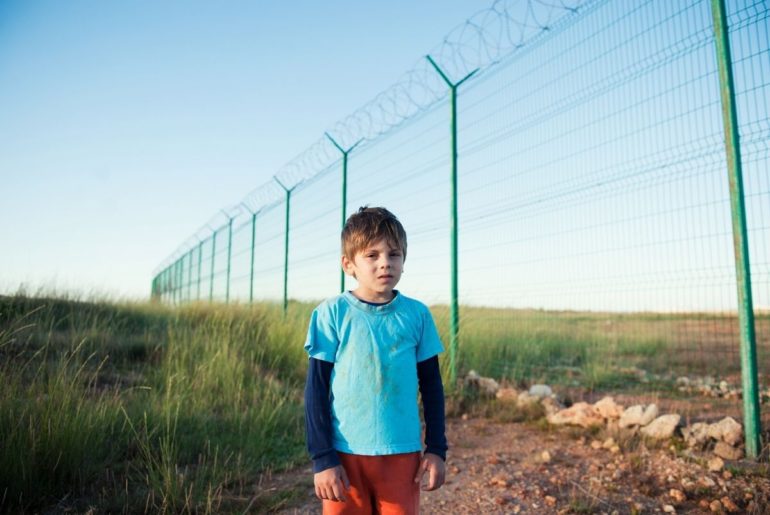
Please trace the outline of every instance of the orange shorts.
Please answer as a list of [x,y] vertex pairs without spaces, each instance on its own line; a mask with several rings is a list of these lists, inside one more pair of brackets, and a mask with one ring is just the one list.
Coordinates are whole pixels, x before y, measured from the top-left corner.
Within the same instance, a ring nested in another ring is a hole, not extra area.
[[349,454],[338,452],[340,459],[350,482],[350,488],[346,493],[347,502],[323,501],[323,515],[352,514],[417,515],[419,511],[419,484],[413,481],[419,467],[421,456],[419,452],[377,456],[369,456]]

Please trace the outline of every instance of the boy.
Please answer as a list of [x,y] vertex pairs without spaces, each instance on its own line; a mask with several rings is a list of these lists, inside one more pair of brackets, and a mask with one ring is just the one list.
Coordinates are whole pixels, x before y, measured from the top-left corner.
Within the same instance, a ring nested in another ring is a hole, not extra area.
[[[427,472],[427,482],[423,490],[435,490],[444,483],[444,463],[447,447],[444,431],[444,397],[437,355],[444,350],[430,313],[425,305],[394,290],[401,277],[407,247],[406,234],[399,220],[386,209],[364,207],[349,217],[342,232],[342,269],[357,280],[359,287],[321,303],[312,314],[305,346],[310,358],[305,395],[305,407],[308,449],[312,458],[316,496],[323,500],[323,514],[416,514],[419,509],[419,484]],[[417,400],[418,387],[422,398],[425,423],[425,453],[421,456],[422,445]]]

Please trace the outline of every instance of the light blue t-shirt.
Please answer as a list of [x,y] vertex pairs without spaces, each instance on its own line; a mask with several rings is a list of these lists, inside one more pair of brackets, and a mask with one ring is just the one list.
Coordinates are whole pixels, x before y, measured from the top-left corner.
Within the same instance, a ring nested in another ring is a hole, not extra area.
[[418,393],[417,364],[442,352],[443,348],[430,312],[424,304],[398,293],[392,301],[383,305],[373,305],[360,301],[349,291],[320,304],[313,312],[304,346],[310,357],[334,363],[330,384],[333,439],[334,449],[343,452],[362,455],[384,455],[420,451],[422,447],[417,397]]

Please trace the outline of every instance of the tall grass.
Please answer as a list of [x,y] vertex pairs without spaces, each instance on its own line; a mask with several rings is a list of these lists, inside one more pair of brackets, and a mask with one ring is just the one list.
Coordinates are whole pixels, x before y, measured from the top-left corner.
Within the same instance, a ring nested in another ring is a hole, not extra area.
[[128,512],[218,512],[236,510],[226,499],[252,494],[253,485],[264,470],[291,467],[304,460],[301,397],[306,364],[301,347],[310,306],[296,304],[286,319],[277,307],[269,304],[250,307],[195,306],[174,310],[157,305],[92,303],[18,296],[0,298],[0,378],[3,384],[0,399],[0,510],[37,510],[57,504],[68,509]]

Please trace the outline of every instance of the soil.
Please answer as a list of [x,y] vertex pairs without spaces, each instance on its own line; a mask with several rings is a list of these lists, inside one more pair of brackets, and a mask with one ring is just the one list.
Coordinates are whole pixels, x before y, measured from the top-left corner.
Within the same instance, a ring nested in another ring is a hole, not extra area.
[[[709,453],[695,454],[667,443],[651,449],[636,437],[615,435],[619,449],[610,450],[612,442],[606,442],[608,435],[575,428],[556,428],[536,423],[500,422],[484,418],[448,419],[447,433],[451,448],[447,461],[446,484],[438,491],[421,493],[421,513],[450,514],[542,513],[546,514],[589,513],[623,514],[646,513],[770,513],[770,477],[767,464],[746,460],[727,462],[722,470],[710,473],[706,464],[714,456]],[[272,476],[257,488],[281,499],[270,511],[285,514],[319,514],[321,505],[313,493],[310,467],[303,468]]]

